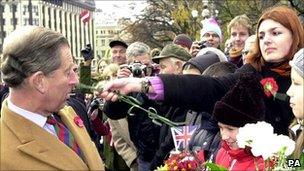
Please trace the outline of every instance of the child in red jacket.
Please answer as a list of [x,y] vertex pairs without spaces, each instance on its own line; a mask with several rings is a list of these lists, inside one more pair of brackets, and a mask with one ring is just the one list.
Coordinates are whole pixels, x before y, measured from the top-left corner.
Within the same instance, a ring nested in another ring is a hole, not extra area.
[[229,170],[237,170],[235,171],[244,170],[250,170],[254,171],[259,170],[265,170],[264,161],[262,157],[257,157],[253,156],[249,149],[239,148],[237,144],[236,137],[238,133],[239,128],[243,126],[248,123],[255,123],[258,121],[264,120],[265,107],[263,99],[263,90],[261,85],[257,79],[251,76],[247,75],[243,75],[238,83],[219,101],[215,104],[214,109],[213,115],[218,122],[220,130],[222,140],[221,147],[216,156],[216,164],[223,166]]

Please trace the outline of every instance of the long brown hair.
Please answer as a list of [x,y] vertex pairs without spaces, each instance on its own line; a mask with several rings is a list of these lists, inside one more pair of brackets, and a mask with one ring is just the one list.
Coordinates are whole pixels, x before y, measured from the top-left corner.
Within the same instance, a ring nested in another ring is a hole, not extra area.
[[[292,59],[294,55],[299,49],[304,47],[304,33],[303,28],[297,15],[295,11],[290,8],[286,6],[280,6],[276,7],[270,8],[263,13],[258,22],[256,33],[259,33],[258,32],[259,27],[263,20],[270,19],[279,23],[291,31],[292,35],[292,39],[293,41],[290,49],[288,55],[287,53],[286,59],[282,64],[277,67],[272,69],[274,71],[284,76],[289,76],[291,68],[288,63]],[[259,43],[259,38],[258,34],[256,34],[256,40],[254,45],[253,52],[249,54],[248,59],[249,63],[253,65],[258,71],[260,71],[262,66],[266,63],[262,56]]]

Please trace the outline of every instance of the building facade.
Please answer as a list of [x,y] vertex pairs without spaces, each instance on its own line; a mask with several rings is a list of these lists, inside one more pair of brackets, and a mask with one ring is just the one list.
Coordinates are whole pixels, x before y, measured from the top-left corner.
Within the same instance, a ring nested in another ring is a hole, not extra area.
[[95,45],[94,53],[97,58],[100,59],[110,62],[110,58],[111,56],[109,44],[112,40],[117,39],[118,39],[121,32],[121,28],[119,24],[118,23],[118,19],[117,19],[109,14],[104,13],[100,10],[97,9],[95,15]]
[[90,43],[95,50],[94,25],[94,20],[92,16],[86,24],[83,23],[79,15],[85,10],[89,11],[91,17],[95,10],[95,4],[94,0],[2,0],[0,3],[0,45],[1,49],[0,52],[1,54],[3,41],[5,37],[18,27],[28,25],[34,25],[46,27],[61,33],[66,37],[70,44],[73,56],[75,57],[78,64],[82,59],[80,52],[81,50],[86,44]]

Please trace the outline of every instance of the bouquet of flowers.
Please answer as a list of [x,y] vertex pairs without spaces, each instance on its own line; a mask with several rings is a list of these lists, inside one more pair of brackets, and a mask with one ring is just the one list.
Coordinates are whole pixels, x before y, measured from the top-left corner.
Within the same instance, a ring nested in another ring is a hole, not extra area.
[[164,165],[157,168],[157,171],[189,171],[187,170],[196,171],[200,171],[204,170],[213,171],[227,171],[227,169],[210,162],[203,162],[204,160],[204,155],[202,150],[195,152],[190,152],[186,150],[182,151],[173,151],[170,156],[164,163]]
[[239,132],[237,136],[237,143],[240,148],[250,148],[253,155],[257,157],[262,156],[265,161],[265,165],[266,169],[277,170],[287,169],[286,162],[286,157],[292,154],[295,148],[295,142],[287,136],[274,134],[273,128],[269,123],[263,122],[259,122],[255,124],[246,124],[243,128],[239,128]]

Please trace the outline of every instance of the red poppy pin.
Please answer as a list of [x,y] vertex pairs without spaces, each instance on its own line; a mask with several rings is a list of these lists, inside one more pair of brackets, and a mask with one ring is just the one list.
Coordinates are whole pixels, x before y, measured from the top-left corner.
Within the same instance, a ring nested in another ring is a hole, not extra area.
[[74,121],[77,126],[83,128],[81,127],[85,127],[84,126],[82,119],[78,116],[75,116],[74,119]]
[[275,96],[275,95],[278,90],[278,86],[275,80],[273,79],[275,78],[269,77],[267,78],[265,78],[260,81],[261,85],[262,84],[264,91],[265,95],[268,97],[270,97]]
[[265,95],[268,97],[273,97],[274,99],[278,99],[284,101],[288,100],[287,99],[287,95],[282,93],[279,93],[277,92],[279,88],[277,83],[275,79],[271,77],[268,77],[263,79],[259,82],[262,84],[264,91]]

